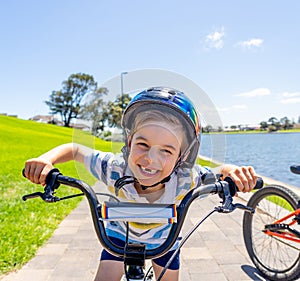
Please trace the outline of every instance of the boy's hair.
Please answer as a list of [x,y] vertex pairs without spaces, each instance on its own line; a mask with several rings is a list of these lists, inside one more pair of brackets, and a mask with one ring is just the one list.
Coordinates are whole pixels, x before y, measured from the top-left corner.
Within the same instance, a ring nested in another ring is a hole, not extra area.
[[134,133],[140,128],[144,125],[148,123],[159,124],[163,123],[166,124],[166,128],[173,132],[175,132],[178,137],[181,133],[181,137],[182,135],[181,152],[182,152],[186,150],[188,146],[187,136],[186,135],[187,133],[183,125],[177,117],[172,114],[164,112],[157,110],[153,110],[140,112],[136,114],[135,118],[133,121],[130,132],[126,132],[130,135],[133,136]]

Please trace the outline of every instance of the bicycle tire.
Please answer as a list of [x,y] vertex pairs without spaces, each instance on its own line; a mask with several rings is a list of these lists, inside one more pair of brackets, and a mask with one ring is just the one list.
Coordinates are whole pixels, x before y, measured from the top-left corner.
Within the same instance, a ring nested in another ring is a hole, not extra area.
[[[283,186],[277,185],[270,185],[255,192],[251,197],[247,205],[255,209],[255,214],[245,212],[243,219],[243,235],[246,248],[249,256],[256,267],[262,275],[270,280],[274,280],[278,281],[282,280],[289,281],[298,279],[300,276],[300,244],[292,241],[267,235],[263,232],[265,224],[270,224],[280,218],[288,214],[293,210],[297,209],[298,201],[300,200],[299,196],[289,189]],[[299,224],[295,224],[294,227],[299,229]]]

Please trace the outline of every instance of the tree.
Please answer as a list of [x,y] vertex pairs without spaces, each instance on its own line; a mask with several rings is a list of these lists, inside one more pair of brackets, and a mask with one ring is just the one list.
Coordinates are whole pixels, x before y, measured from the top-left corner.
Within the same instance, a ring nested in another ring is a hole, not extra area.
[[270,123],[269,127],[269,131],[276,131],[280,129],[281,125],[277,118],[276,117],[272,117],[270,118],[269,118],[268,122]]
[[284,117],[280,119],[280,122],[284,130],[286,130],[292,128],[293,126],[291,122],[288,118],[289,117]]
[[78,117],[92,122],[92,134],[96,136],[97,135],[98,135],[99,130],[103,131],[105,126],[105,122],[107,118],[106,111],[106,104],[103,99],[103,95],[107,95],[108,91],[107,88],[105,88],[101,87],[91,94],[87,96],[87,100],[85,102],[81,107],[79,112]]
[[268,127],[268,123],[266,121],[262,121],[261,123],[260,121],[260,126],[261,130],[266,130]]
[[69,127],[71,122],[72,118],[77,118],[80,108],[80,104],[83,97],[87,94],[95,92],[97,89],[97,84],[92,76],[87,74],[81,73],[77,73],[69,76],[68,80],[62,82],[62,89],[58,91],[52,91],[52,94],[50,96],[50,100],[45,102],[49,107],[51,111],[51,114],[60,114],[65,127]]
[[[128,103],[130,102],[131,98],[129,95],[130,94],[123,94],[123,99],[121,95],[117,97],[115,101],[109,101],[106,107],[105,113],[104,113],[107,118],[108,126],[111,127],[121,127],[121,120],[123,112],[123,108],[125,109]],[[122,105],[123,102],[123,107]]]
[[202,127],[202,131],[205,133],[208,133],[213,132],[213,127],[210,125],[206,125],[208,126]]

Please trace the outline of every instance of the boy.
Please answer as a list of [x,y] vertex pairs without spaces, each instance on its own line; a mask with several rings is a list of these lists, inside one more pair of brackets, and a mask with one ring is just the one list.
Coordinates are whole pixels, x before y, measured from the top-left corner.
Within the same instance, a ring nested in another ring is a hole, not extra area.
[[[55,164],[73,160],[83,163],[94,176],[106,184],[111,192],[117,194],[120,200],[157,203],[178,203],[182,197],[189,189],[201,184],[203,178],[210,170],[195,164],[200,145],[200,137],[201,129],[197,113],[191,101],[181,92],[173,89],[162,87],[154,87],[135,95],[125,110],[122,119],[122,126],[125,131],[125,145],[123,149],[123,157],[117,158],[113,154],[96,151],[78,144],[66,144],[59,146],[36,158],[26,161],[25,174],[28,179],[35,183],[44,185],[47,174],[53,168]],[[149,248],[154,248],[163,242],[168,233],[170,225],[146,223],[130,223],[129,241],[143,243]],[[124,272],[122,259],[114,256],[104,249],[101,255],[101,260],[95,280],[99,281],[114,280],[119,281]],[[231,165],[224,165],[220,171],[224,177],[229,176],[234,180],[239,190],[248,193],[256,184],[256,175],[253,167],[239,167]],[[124,246],[126,235],[126,226],[120,222],[109,222],[107,226],[107,232],[111,240],[116,244]],[[177,243],[168,253],[151,261],[157,278],[176,248]],[[179,280],[179,253],[163,276],[164,281]]]

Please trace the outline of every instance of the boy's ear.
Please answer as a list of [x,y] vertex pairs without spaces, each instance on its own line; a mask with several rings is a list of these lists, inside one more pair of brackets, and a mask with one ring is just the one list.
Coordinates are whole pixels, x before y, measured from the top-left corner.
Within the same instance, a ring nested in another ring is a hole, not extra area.
[[131,135],[128,135],[127,140],[129,150],[131,146],[131,144],[132,139]]

